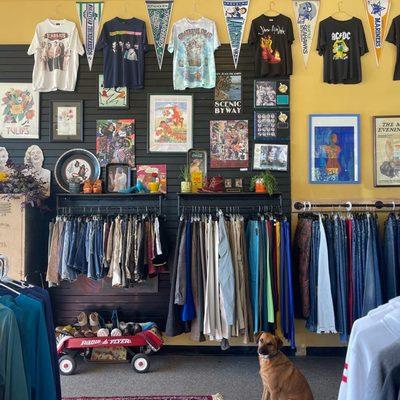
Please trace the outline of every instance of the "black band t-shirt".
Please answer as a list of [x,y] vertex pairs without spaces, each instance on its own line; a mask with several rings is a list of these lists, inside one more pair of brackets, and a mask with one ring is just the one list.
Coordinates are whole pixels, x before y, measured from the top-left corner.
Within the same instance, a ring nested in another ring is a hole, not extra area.
[[336,84],[340,83],[349,84],[361,83],[362,79],[361,57],[368,52],[364,29],[361,20],[355,17],[345,21],[340,21],[330,17],[320,22],[317,51],[323,57],[324,67],[324,82]]
[[293,28],[291,19],[281,14],[273,17],[262,15],[252,21],[248,42],[250,45],[254,46],[255,60],[255,72],[257,77],[287,77],[292,74],[293,66],[291,46],[294,40]]
[[400,16],[399,16],[395,18],[394,18],[388,34],[386,40],[391,43],[395,45],[397,49],[397,58],[395,68],[394,76],[394,80],[400,80]]

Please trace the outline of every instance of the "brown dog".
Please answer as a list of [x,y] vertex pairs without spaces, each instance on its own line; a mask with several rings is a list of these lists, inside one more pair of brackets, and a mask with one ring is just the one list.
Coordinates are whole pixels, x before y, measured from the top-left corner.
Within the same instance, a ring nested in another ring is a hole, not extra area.
[[282,340],[278,337],[266,332],[261,332],[256,337],[258,344],[258,349],[260,369],[260,373],[264,389],[263,393],[262,400],[313,400],[313,396],[310,388],[304,376],[286,356],[278,350],[283,346]]

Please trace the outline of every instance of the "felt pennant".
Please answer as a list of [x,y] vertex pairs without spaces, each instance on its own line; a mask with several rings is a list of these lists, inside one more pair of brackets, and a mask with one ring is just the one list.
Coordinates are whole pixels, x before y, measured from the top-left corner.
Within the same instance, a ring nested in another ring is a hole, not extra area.
[[313,39],[320,6],[320,0],[303,1],[305,0],[293,0],[294,11],[299,32],[299,36],[301,47],[301,53],[302,53],[305,66],[307,66],[312,44]]
[[173,0],[146,0],[147,11],[149,16],[152,33],[154,41],[156,54],[159,67],[161,71],[162,66],[165,48],[170,21],[172,10],[173,4]]
[[231,48],[235,69],[237,68],[241,47],[242,40],[246,21],[249,7],[250,0],[223,0],[223,5],[225,20],[230,40]]
[[370,28],[374,45],[377,65],[379,65],[380,60],[382,53],[382,49],[388,24],[388,20],[390,9],[391,4],[391,0],[365,0],[366,9]]
[[88,60],[89,70],[91,70],[93,62],[96,44],[102,13],[103,6],[103,2],[77,2],[76,6],[80,22],[87,59]]

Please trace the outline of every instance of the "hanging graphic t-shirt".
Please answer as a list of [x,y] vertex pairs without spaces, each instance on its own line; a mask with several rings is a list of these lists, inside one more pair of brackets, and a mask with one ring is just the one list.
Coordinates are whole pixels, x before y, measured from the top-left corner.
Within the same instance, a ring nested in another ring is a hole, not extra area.
[[388,34],[386,40],[391,43],[395,45],[397,49],[397,58],[395,68],[394,76],[394,80],[400,80],[400,16],[399,16],[395,18],[394,18]]
[[361,57],[368,52],[368,48],[362,23],[360,19],[354,17],[349,20],[340,21],[330,17],[320,22],[319,33],[317,50],[323,58],[324,64],[324,82],[335,84],[343,83],[344,84],[353,84],[360,83],[362,79]]
[[58,90],[74,91],[76,83],[79,64],[79,55],[84,55],[84,50],[75,23],[67,20],[53,20],[47,19],[37,25],[33,39],[28,51],[28,55],[35,55],[35,62],[33,72],[33,86],[35,91],[46,92]]
[[273,17],[262,15],[252,21],[248,42],[254,48],[255,62],[255,69],[256,77],[287,77],[291,75],[293,70],[293,66],[291,45],[294,41],[293,27],[291,19],[281,14]]
[[173,66],[173,81],[175,90],[183,90],[186,88],[211,88],[215,87],[216,75],[214,52],[220,45],[215,22],[203,17],[197,20],[181,19],[174,24],[168,47],[169,53],[174,53]]
[[125,87],[136,89],[142,89],[144,85],[144,54],[147,50],[147,38],[145,22],[137,18],[125,19],[117,17],[105,23],[96,46],[96,50],[103,49],[104,61],[104,88]]

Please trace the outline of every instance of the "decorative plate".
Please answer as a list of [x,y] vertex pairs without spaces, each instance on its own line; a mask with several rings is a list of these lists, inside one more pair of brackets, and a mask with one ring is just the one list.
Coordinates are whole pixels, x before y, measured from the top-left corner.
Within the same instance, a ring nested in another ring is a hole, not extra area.
[[89,180],[94,181],[100,178],[101,168],[99,162],[94,154],[88,150],[79,148],[80,149],[71,149],[60,156],[55,165],[55,176],[57,183],[64,191],[69,192],[69,188],[68,181],[72,178],[77,177],[82,183],[89,179]]

